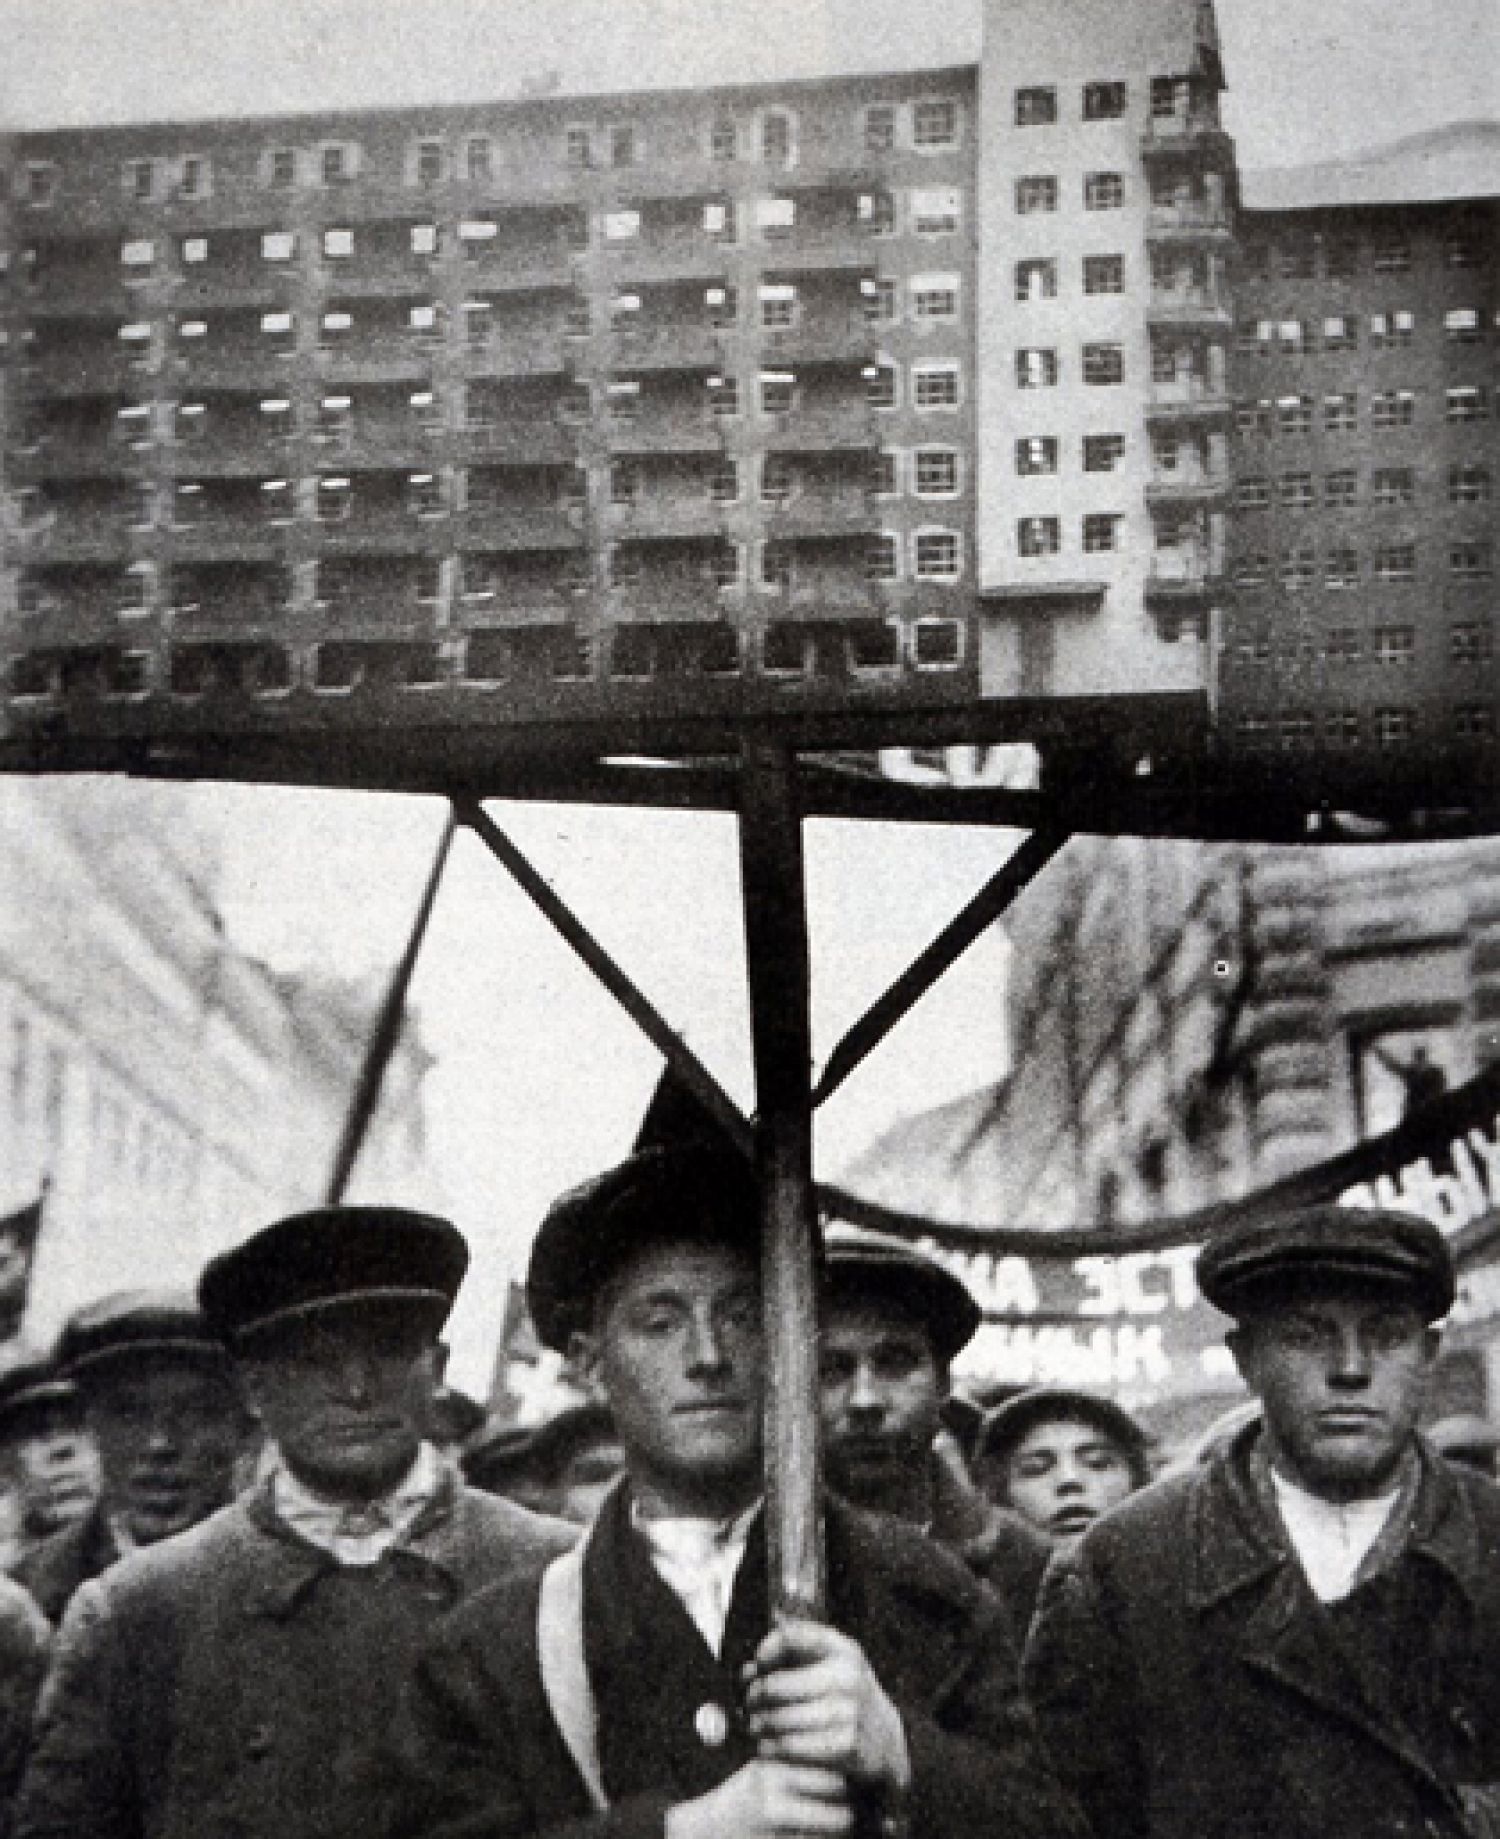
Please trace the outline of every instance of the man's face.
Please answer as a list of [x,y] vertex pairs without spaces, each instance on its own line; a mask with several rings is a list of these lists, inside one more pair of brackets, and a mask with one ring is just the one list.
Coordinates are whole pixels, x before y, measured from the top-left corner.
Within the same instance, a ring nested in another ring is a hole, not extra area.
[[925,1463],[940,1428],[940,1412],[946,1393],[946,1378],[922,1321],[895,1302],[884,1298],[846,1298],[829,1304],[820,1336],[821,1411],[829,1473],[834,1485],[855,1501],[877,1507],[911,1481]]
[[283,1323],[251,1343],[244,1356],[247,1386],[262,1423],[293,1475],[313,1492],[331,1501],[374,1501],[400,1483],[412,1466],[430,1423],[440,1357],[431,1323],[402,1305],[374,1302],[344,1304]]
[[89,1416],[100,1448],[106,1505],[123,1523],[138,1544],[151,1544],[196,1524],[230,1500],[234,1467],[247,1425],[243,1404],[227,1370],[209,1359],[145,1354],[111,1362],[89,1379]]
[[1036,1422],[1014,1445],[1000,1466],[1003,1500],[1049,1537],[1059,1541],[1074,1538],[1134,1490],[1128,1454],[1097,1425],[1082,1419],[1063,1417]]
[[1270,1453],[1293,1481],[1328,1499],[1351,1499],[1381,1493],[1389,1484],[1416,1427],[1439,1336],[1399,1294],[1378,1287],[1313,1287],[1254,1314],[1228,1340],[1241,1374],[1262,1402]]
[[639,1503],[646,1512],[717,1517],[747,1504],[759,1485],[764,1358],[758,1277],[751,1257],[733,1247],[672,1242],[643,1248],[612,1281],[597,1305],[593,1332],[580,1338],[579,1360],[606,1396]]
[[94,1437],[79,1419],[77,1408],[48,1402],[28,1410],[8,1436],[8,1459],[17,1493],[24,1529],[33,1537],[43,1536],[85,1517],[100,1490],[100,1460]]

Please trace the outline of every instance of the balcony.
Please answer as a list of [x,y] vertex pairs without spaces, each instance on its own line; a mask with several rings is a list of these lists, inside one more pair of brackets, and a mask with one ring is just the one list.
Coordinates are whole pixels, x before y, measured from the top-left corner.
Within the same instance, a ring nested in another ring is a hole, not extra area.
[[151,374],[147,364],[138,357],[113,345],[79,350],[42,351],[24,359],[21,368],[33,396],[61,399],[117,392],[142,386],[143,378]]
[[467,343],[462,349],[462,366],[465,375],[472,377],[497,376],[551,376],[564,374],[570,369],[568,343],[560,328],[546,327],[515,331],[497,330],[484,340]]
[[274,393],[284,392],[297,353],[264,343],[179,350],[169,362],[167,369],[174,382],[185,388],[199,389],[217,386],[231,388],[258,389]]
[[1231,483],[1227,468],[1187,466],[1174,469],[1157,468],[1146,486],[1147,505],[1175,506],[1186,505],[1215,505],[1227,499]]
[[688,454],[717,453],[723,451],[731,418],[716,416],[706,409],[679,408],[645,409],[635,416],[611,419],[602,424],[604,439],[609,450],[617,454]]
[[493,420],[477,419],[445,437],[446,451],[453,463],[468,465],[506,465],[532,467],[573,465],[577,460],[579,445],[577,431],[545,413],[529,413],[513,416],[502,414]]
[[712,501],[706,494],[695,495],[650,493],[634,504],[612,505],[609,510],[608,534],[613,541],[652,540],[714,541],[723,537],[736,507]]
[[811,319],[797,326],[762,331],[759,336],[759,348],[766,362],[778,361],[802,365],[860,368],[873,360],[878,342],[862,314]]
[[148,439],[134,442],[114,439],[111,431],[102,430],[97,434],[47,435],[34,443],[10,448],[5,457],[5,466],[14,483],[59,479],[137,477],[154,468],[158,449]]
[[273,523],[257,509],[206,517],[192,525],[168,526],[159,537],[166,555],[176,563],[222,560],[274,563],[283,558],[292,539],[290,523]]
[[1233,415],[1232,398],[1204,378],[1180,377],[1171,381],[1154,382],[1146,406],[1147,425],[1227,423]]
[[1148,162],[1191,157],[1215,166],[1230,166],[1234,160],[1233,140],[1210,111],[1190,110],[1184,113],[1150,118],[1142,135],[1141,146],[1143,159]]
[[1154,285],[1147,306],[1148,324],[1165,329],[1227,333],[1233,323],[1230,304],[1216,289],[1196,287],[1168,288]]
[[321,279],[329,296],[345,300],[380,298],[426,298],[436,287],[436,258],[392,254],[386,259],[372,258],[361,260],[325,260]]
[[138,552],[137,531],[122,516],[106,511],[90,516],[55,514],[46,521],[25,525],[11,533],[11,559],[17,564],[119,561],[122,565]]
[[313,552],[324,555],[390,554],[411,555],[449,547],[451,519],[446,518],[418,519],[387,508],[358,511],[341,520],[319,519],[304,527]]
[[178,310],[187,312],[232,307],[267,309],[282,306],[301,289],[305,277],[299,264],[287,263],[279,266],[246,267],[219,273],[195,268],[184,273],[174,286],[172,304]]
[[767,539],[858,538],[878,530],[880,520],[863,490],[842,491],[802,491],[783,501],[761,505]]
[[1152,559],[1145,587],[1147,605],[1183,609],[1196,608],[1211,604],[1220,594],[1224,585],[1223,566],[1201,552],[1158,553]]
[[707,372],[715,369],[723,363],[726,332],[710,326],[681,324],[650,327],[618,329],[606,336],[605,349],[609,368],[618,373],[668,372],[677,371]]
[[706,566],[697,569],[648,571],[638,583],[608,590],[606,616],[619,624],[700,623],[722,620],[726,601],[734,597],[737,589],[718,587]]
[[767,273],[788,277],[840,273],[874,276],[879,266],[879,256],[868,232],[856,225],[792,231],[787,234],[749,245],[747,253]]
[[575,517],[563,506],[552,504],[505,504],[489,506],[473,506],[455,516],[451,522],[460,548],[501,552],[532,552],[576,550],[584,545],[580,517]]
[[500,237],[494,243],[471,243],[466,246],[462,264],[464,286],[488,295],[567,291],[573,287],[573,253],[561,246],[542,248],[505,247]]
[[319,370],[328,377],[344,383],[371,383],[425,380],[430,374],[441,345],[440,341],[407,336],[351,339],[347,344],[324,345],[317,348],[316,359]]
[[1204,199],[1165,204],[1152,203],[1147,217],[1146,232],[1148,240],[1160,243],[1184,243],[1227,247],[1232,239],[1232,219],[1228,206],[1223,202]]
[[601,252],[611,281],[619,285],[666,285],[682,282],[701,282],[705,284],[725,284],[735,263],[735,247],[703,237],[605,244]]
[[331,592],[320,592],[314,604],[325,636],[368,632],[373,628],[383,632],[430,633],[433,627],[435,603],[422,597],[416,581],[393,582],[383,577],[367,585],[338,583]]
[[164,442],[161,449],[174,474],[184,478],[258,478],[285,473],[292,469],[291,443],[285,440],[268,439],[260,428],[248,428],[242,436]]
[[802,454],[874,451],[880,444],[873,412],[861,397],[844,407],[762,416],[761,422],[765,430],[764,445],[773,451]]

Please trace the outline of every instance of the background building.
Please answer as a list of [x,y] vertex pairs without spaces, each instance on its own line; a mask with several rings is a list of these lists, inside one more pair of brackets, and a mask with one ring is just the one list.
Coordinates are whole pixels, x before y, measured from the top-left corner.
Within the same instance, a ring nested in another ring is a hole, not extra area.
[[[206,1257],[279,1213],[320,1200],[381,991],[277,975],[232,948],[214,903],[215,864],[212,843],[183,826],[182,807],[148,785],[0,779],[0,860],[10,895],[0,908],[0,1156],[7,1207],[47,1194],[26,1332],[42,1337],[79,1303],[110,1288],[191,1281]],[[416,1032],[409,1028],[391,1070],[351,1195],[430,1201],[421,1086],[429,1060]]]

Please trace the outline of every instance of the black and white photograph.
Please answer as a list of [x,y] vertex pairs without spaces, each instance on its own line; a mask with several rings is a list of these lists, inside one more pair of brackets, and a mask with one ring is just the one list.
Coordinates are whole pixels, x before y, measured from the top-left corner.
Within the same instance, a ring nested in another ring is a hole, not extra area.
[[1500,0],[138,0],[0,0],[0,1839],[1500,1839],[1500,322]]

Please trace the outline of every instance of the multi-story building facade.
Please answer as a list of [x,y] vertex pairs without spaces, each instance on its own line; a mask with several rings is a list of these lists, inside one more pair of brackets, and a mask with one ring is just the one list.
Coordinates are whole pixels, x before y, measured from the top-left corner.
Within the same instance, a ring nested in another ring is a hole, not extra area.
[[[997,6],[979,65],[705,92],[536,97],[484,107],[30,133],[14,141],[7,320],[13,377],[8,722],[26,735],[355,727],[398,713],[413,727],[861,708],[972,710],[1132,694],[1202,708],[1207,617],[1222,569],[1223,265],[1234,189],[1210,7],[1185,0],[1121,10],[1096,0]],[[1166,480],[1143,426],[1177,429],[1182,462]]]
[[[0,912],[0,1207],[6,1210],[46,1194],[27,1328],[42,1336],[73,1306],[111,1288],[190,1281],[205,1258],[279,1213],[320,1200],[380,997],[378,987],[355,992],[310,977],[281,977],[232,947],[215,903],[216,864],[213,843],[155,789],[122,782],[110,787],[12,779],[0,782],[0,858],[9,892]],[[356,1174],[356,1194],[431,1203],[436,1194],[427,1155],[422,1083],[430,1061],[417,1033],[409,1033],[395,1059]]]
[[1497,717],[1494,481],[1500,446],[1493,349],[1500,330],[1500,125],[1470,123],[1395,145],[1365,160],[1249,177],[1236,272],[1234,580],[1219,676],[1230,745],[1291,757],[1315,747],[1357,762],[1361,775],[1449,755],[1460,772],[1493,771]]

